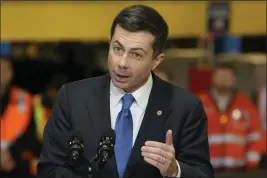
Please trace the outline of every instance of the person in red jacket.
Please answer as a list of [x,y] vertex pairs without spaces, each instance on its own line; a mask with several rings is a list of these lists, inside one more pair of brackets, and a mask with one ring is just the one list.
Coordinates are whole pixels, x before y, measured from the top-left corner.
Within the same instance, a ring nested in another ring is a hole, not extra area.
[[210,152],[211,162],[216,172],[230,170],[240,170],[244,171],[249,169],[253,169],[257,168],[260,160],[262,149],[261,129],[259,119],[259,114],[255,105],[245,94],[236,90],[236,70],[232,65],[225,63],[220,63],[215,66],[212,76],[212,85],[210,90],[199,94],[199,96],[203,103],[208,119],[208,129]]

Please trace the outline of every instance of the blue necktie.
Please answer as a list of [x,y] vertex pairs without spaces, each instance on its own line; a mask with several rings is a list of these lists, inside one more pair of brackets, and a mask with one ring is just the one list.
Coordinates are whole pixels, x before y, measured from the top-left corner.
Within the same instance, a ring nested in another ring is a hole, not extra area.
[[115,154],[116,161],[119,177],[122,178],[124,174],[131,152],[132,148],[133,132],[133,124],[132,117],[130,109],[130,107],[134,100],[134,97],[130,94],[125,94],[122,99],[123,103],[122,109],[119,113],[117,117],[115,128],[116,135]]

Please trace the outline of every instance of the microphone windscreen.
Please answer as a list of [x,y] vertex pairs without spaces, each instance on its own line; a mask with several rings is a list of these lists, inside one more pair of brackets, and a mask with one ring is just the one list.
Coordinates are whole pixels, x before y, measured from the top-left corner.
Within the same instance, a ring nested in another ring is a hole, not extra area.
[[105,137],[111,137],[114,143],[112,144],[115,144],[116,136],[116,134],[114,130],[112,129],[111,129],[107,131],[102,135]]

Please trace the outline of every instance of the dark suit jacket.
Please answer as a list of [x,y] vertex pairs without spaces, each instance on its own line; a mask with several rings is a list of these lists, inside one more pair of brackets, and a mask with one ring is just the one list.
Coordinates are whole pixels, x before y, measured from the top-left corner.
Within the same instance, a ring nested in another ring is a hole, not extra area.
[[[146,140],[151,140],[161,142],[165,142],[165,136],[168,129],[172,130],[173,134],[176,156],[181,168],[181,178],[209,178],[213,177],[213,170],[210,163],[207,130],[207,119],[201,101],[191,94],[182,89],[165,82],[153,75],[153,85],[145,115],[130,157],[126,171],[125,177],[129,178],[140,177],[146,178],[151,177],[162,177],[158,169],[146,163],[141,156],[141,148]],[[44,134],[44,143],[38,166],[38,176],[43,178],[50,177],[73,177],[77,176],[75,171],[66,166],[68,155],[68,134],[73,130],[78,129],[84,136],[84,155],[89,160],[95,155],[99,141],[105,131],[111,129],[110,108],[109,102],[110,92],[109,90],[110,78],[108,74],[103,76],[69,83],[63,86],[59,92],[57,100],[53,109],[52,115],[46,126]],[[118,178],[116,165],[114,156],[106,165],[99,178]],[[162,111],[162,115],[157,115],[158,110]]]

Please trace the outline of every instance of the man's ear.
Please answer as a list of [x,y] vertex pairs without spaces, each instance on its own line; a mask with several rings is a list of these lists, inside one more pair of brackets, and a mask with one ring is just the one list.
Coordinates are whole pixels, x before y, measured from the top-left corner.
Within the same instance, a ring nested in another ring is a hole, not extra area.
[[152,67],[152,71],[157,68],[160,64],[165,58],[165,54],[163,53],[160,54],[155,58],[153,62],[154,62]]

